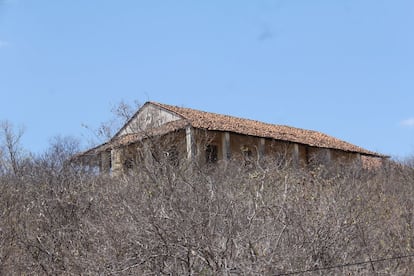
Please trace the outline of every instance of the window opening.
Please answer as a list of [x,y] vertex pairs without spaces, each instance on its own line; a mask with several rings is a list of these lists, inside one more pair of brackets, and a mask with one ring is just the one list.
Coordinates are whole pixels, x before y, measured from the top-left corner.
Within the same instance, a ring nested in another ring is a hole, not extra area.
[[166,156],[169,163],[174,166],[178,166],[179,164],[178,151],[176,147],[174,146],[172,146],[169,150],[165,152],[165,156]]
[[130,170],[134,168],[134,160],[131,158],[127,158],[124,162],[124,168],[128,170]]
[[207,145],[206,150],[206,163],[216,163],[218,160],[218,146],[216,145]]
[[251,165],[252,163],[252,158],[253,154],[251,148],[249,146],[245,145],[244,145],[240,147],[240,148],[242,155],[244,163],[244,165]]

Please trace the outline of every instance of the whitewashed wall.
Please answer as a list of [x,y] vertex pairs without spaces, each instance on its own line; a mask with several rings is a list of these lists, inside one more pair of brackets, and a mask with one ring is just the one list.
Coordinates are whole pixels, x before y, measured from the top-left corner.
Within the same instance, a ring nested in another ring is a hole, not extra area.
[[118,135],[121,136],[127,134],[134,133],[145,130],[151,128],[158,127],[168,122],[175,121],[181,119],[180,117],[174,114],[164,110],[157,106],[151,105],[153,104],[149,104],[143,107],[142,107],[140,111]]

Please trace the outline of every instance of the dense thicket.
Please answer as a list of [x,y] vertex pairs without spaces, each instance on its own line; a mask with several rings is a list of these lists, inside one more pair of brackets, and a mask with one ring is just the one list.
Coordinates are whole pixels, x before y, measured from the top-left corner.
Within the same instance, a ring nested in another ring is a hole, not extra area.
[[252,165],[248,167],[232,162],[215,167],[199,167],[183,162],[178,166],[165,160],[142,163],[127,175],[118,178],[87,173],[69,166],[56,167],[45,159],[41,162],[33,162],[18,174],[3,172],[0,177],[0,275],[78,275],[82,274],[117,275],[282,275],[287,273],[312,270],[304,275],[334,275],[350,273],[360,275],[414,275],[414,239],[414,171],[410,166],[390,165],[375,170],[365,171],[356,167],[316,167],[311,170],[304,170],[267,161],[266,166]]

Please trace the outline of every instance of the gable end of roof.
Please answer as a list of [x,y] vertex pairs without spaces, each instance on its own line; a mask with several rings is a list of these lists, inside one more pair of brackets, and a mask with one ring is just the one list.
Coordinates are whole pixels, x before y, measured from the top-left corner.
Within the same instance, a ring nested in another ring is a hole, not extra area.
[[187,119],[182,116],[182,115],[167,108],[162,104],[161,104],[154,102],[149,101],[145,103],[144,103],[128,120],[121,128],[119,131],[117,131],[111,139],[110,141],[112,141],[115,139],[119,138],[121,133],[137,118],[140,113],[144,109],[148,106],[151,105],[160,109],[164,110],[164,111],[177,116],[181,117],[183,119]]

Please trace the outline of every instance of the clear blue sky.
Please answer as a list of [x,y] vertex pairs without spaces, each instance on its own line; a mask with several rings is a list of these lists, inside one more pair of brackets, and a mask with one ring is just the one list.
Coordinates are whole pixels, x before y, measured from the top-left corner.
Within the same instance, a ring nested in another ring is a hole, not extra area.
[[25,126],[24,144],[28,149],[39,152],[46,148],[50,137],[57,135],[70,135],[84,139],[88,135],[81,125],[86,124],[95,127],[110,117],[111,106],[122,100],[130,102],[136,99],[142,103],[149,100],[303,128],[318,130],[374,151],[400,157],[414,155],[414,0],[260,0],[150,1],[126,0],[122,1],[92,0],[0,0],[0,120],[7,119],[15,124]]

